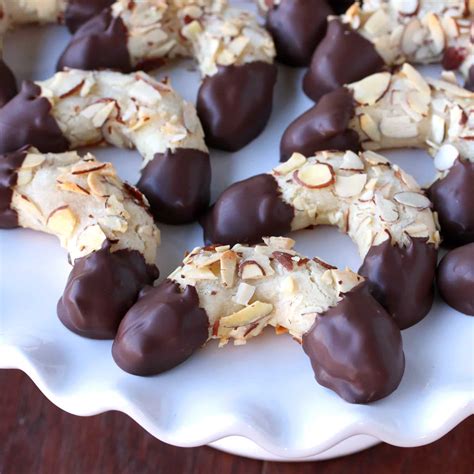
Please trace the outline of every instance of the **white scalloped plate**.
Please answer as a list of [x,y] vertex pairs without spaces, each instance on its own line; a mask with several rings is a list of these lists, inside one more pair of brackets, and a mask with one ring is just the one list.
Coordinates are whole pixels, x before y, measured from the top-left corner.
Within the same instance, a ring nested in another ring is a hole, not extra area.
[[[437,440],[474,411],[473,350],[474,320],[458,313],[437,300],[427,319],[403,333],[407,367],[400,388],[388,398],[367,406],[347,404],[333,393],[317,385],[309,363],[300,346],[285,336],[277,337],[270,331],[245,346],[218,349],[213,342],[176,369],[156,377],[142,378],[126,374],[115,365],[110,354],[111,342],[87,340],[75,335],[62,326],[55,314],[56,303],[63,289],[69,269],[64,252],[53,237],[21,229],[0,232],[0,367],[21,369],[27,373],[49,399],[64,410],[79,415],[90,415],[112,410],[125,412],[156,437],[170,444],[190,447],[216,442],[214,446],[238,454],[268,459],[298,459],[309,457],[327,458],[366,448],[380,440],[399,446],[418,446]],[[274,112],[267,128],[258,140],[234,155],[212,151],[213,198],[231,183],[269,169],[277,163],[279,139],[287,124],[312,104],[300,91],[301,72],[280,67]],[[6,41],[6,59],[21,78],[44,79],[54,72],[54,63],[68,38],[62,27],[30,28],[12,33]],[[361,262],[351,241],[332,228],[296,232],[297,248],[308,255],[317,255],[339,266],[347,265],[356,271]],[[184,250],[202,243],[199,225],[180,227],[161,226],[163,239],[158,261],[163,277],[181,261]],[[431,160],[422,152],[406,151],[387,154],[425,184],[433,175]],[[136,153],[111,149],[94,150],[100,159],[113,161],[122,176],[133,183],[137,180],[140,160]],[[190,63],[183,63],[171,73],[176,87],[187,99],[194,100],[197,88],[197,73],[190,68]],[[328,452],[323,452],[345,440],[343,444]],[[161,70],[158,78],[170,71]]]

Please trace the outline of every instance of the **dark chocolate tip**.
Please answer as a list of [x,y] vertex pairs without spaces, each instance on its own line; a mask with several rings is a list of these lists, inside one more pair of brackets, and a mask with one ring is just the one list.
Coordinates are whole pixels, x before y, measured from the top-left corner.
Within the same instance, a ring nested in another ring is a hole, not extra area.
[[177,366],[188,358],[208,340],[208,329],[209,323],[207,314],[199,305],[199,298],[194,287],[188,286],[182,291],[177,283],[166,280],[154,288],[150,287],[143,290],[137,302],[129,311],[121,323],[112,348],[112,354],[117,365],[127,372],[142,376],[158,374]]
[[464,87],[468,90],[472,92],[474,92],[474,65],[472,65],[469,70],[467,79],[466,80],[465,85]]
[[347,10],[354,2],[353,0],[327,0],[327,2],[331,7],[334,11],[335,14],[341,14],[346,12]]
[[208,146],[227,151],[237,151],[246,145],[258,136],[266,126],[272,111],[273,91],[277,76],[277,67],[273,64],[258,61],[237,66],[219,67],[217,73],[212,76],[205,77],[198,93],[197,102],[197,111],[205,132],[205,138]]
[[19,149],[26,145],[34,146],[42,152],[63,152],[69,149],[69,142],[63,135],[56,121],[50,113],[52,104],[45,98],[40,96],[41,90],[39,86],[29,81],[24,81],[20,93],[0,109],[0,153],[8,153]]
[[137,186],[147,198],[150,204],[151,212],[156,220],[171,224],[182,224],[194,221],[206,210],[209,204],[210,196],[211,169],[209,155],[204,152],[192,149],[179,148],[174,151],[168,150],[164,153],[158,153],[144,168]]
[[60,320],[70,330],[82,336],[95,339],[110,339],[114,338],[121,320],[136,301],[140,291],[143,287],[152,283],[159,276],[158,269],[153,265],[147,265],[142,254],[135,250],[119,250],[111,253],[110,244],[107,240],[101,249],[81,258],[76,259],[65,288],[63,295],[57,304],[57,312]]
[[369,293],[365,284],[361,284],[345,295],[337,305],[318,317],[310,330],[303,337],[303,349],[310,359],[318,383],[334,391],[345,400],[351,403],[366,403],[375,401],[387,396],[397,388],[403,376],[405,364],[401,334],[393,319]]
[[450,247],[454,247],[474,242],[474,163],[467,160],[458,159],[444,178],[436,181],[428,190],[428,194],[438,214],[443,240],[443,245]]
[[120,17],[113,17],[110,8],[105,8],[97,15],[82,25],[76,32],[65,50],[58,61],[57,70],[61,70],[65,68],[72,68],[86,70],[93,70],[110,69],[128,72],[132,70],[130,55],[127,47],[128,33],[127,29]]
[[434,283],[437,258],[437,248],[432,244],[427,243],[426,239],[416,238],[410,238],[409,244],[405,247],[391,244],[390,239],[370,248],[358,273],[368,278],[370,291],[373,295],[394,319],[400,329],[405,329],[421,321],[428,313],[431,308],[434,297]]
[[0,107],[2,107],[17,94],[18,91],[15,77],[10,69],[2,59],[0,59]]
[[266,28],[273,38],[277,53],[277,61],[292,66],[301,67],[309,65],[314,50],[325,34],[327,26],[327,16],[332,15],[333,11],[328,5],[327,0],[283,0],[278,4],[268,11],[266,19]]
[[17,184],[17,171],[21,166],[27,154],[25,148],[11,153],[0,156],[0,228],[14,228],[18,226],[18,217],[16,211],[10,208],[13,194],[12,188]]
[[352,150],[356,152],[360,150],[360,144],[357,132],[348,129],[349,120],[353,117],[355,109],[352,95],[346,88],[340,88],[323,96],[317,104],[293,121],[284,132],[280,144],[280,161],[286,161],[295,151],[311,157],[316,151],[325,150]]
[[75,33],[82,25],[101,12],[105,8],[110,7],[116,0],[68,0],[64,16],[64,20],[67,27],[71,33]]
[[440,294],[446,303],[458,311],[474,317],[474,242],[451,251],[445,255],[438,266],[437,277],[437,283]]
[[309,68],[304,78],[303,89],[307,96],[316,101],[325,94],[344,85],[357,81],[367,76],[380,71],[385,65],[383,60],[376,51],[373,44],[339,20],[331,20],[328,25],[327,33],[315,51]]
[[291,229],[291,223],[294,216],[294,208],[281,199],[277,182],[271,175],[261,174],[233,184],[223,192],[201,222],[204,232],[204,239],[207,244],[213,243],[228,244],[244,243],[251,244],[258,243],[265,236],[280,235],[288,233]]

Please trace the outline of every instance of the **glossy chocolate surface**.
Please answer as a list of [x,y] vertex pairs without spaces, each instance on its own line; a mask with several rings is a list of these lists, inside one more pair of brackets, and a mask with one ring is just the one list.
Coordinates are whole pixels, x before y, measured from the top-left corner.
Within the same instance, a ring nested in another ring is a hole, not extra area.
[[208,154],[198,150],[179,148],[173,152],[168,150],[163,154],[156,154],[153,160],[147,164],[143,170],[137,186],[145,195],[149,201],[152,214],[157,221],[173,224],[181,224],[194,221],[205,211],[209,204],[210,196],[211,166]]
[[378,245],[370,248],[358,273],[369,279],[369,288],[373,295],[394,319],[400,329],[405,329],[415,324],[425,317],[431,308],[434,297],[434,282],[437,259],[437,250],[434,245],[426,243],[425,239],[413,238],[405,248],[397,245],[392,245],[389,239]]
[[[327,0],[327,2],[331,7],[333,9],[334,13],[339,14],[345,13],[346,11],[354,2],[353,0]],[[363,3],[362,1],[359,3]]]
[[357,132],[347,129],[350,120],[354,114],[353,96],[346,88],[340,88],[323,96],[317,104],[293,121],[284,132],[280,144],[280,161],[286,161],[295,151],[309,157],[319,150],[352,150],[356,152],[360,150],[359,138]]
[[474,65],[472,65],[469,70],[468,76],[466,80],[465,85],[464,87],[469,90],[474,92]]
[[2,107],[11,99],[16,95],[18,91],[15,77],[10,69],[2,59],[0,59],[0,107]]
[[281,199],[277,182],[270,174],[261,174],[233,184],[223,192],[208,213],[202,220],[201,224],[204,231],[204,239],[206,244],[215,243],[225,244],[246,243],[251,244],[259,242],[263,236],[283,235],[291,230],[291,223],[294,216],[294,209]]
[[437,283],[440,294],[446,303],[458,311],[468,315],[474,316],[474,243],[472,243],[453,250],[446,254],[441,261],[438,267],[437,276]]
[[18,226],[18,217],[16,211],[10,208],[13,193],[12,188],[17,184],[17,171],[21,166],[26,156],[26,150],[18,150],[18,151],[3,155],[0,155],[0,228],[14,228]]
[[405,364],[401,334],[393,319],[375,299],[368,292],[365,284],[361,284],[345,295],[337,305],[316,318],[314,325],[303,337],[303,349],[310,359],[318,383],[334,391],[345,400],[351,403],[367,403],[386,397],[397,388],[403,376]]
[[325,94],[334,90],[346,84],[352,83],[381,70],[384,66],[384,62],[375,49],[372,43],[346,25],[337,20],[331,20],[328,25],[327,33],[315,51],[309,68],[304,78],[303,85],[304,92],[312,99],[316,101]]
[[82,25],[73,36],[70,42],[58,61],[57,69],[61,70],[66,67],[87,70],[112,69],[126,72],[132,71],[131,61],[127,45],[128,37],[128,31],[120,17],[113,17],[110,8],[106,8],[87,22]]
[[428,192],[435,209],[438,213],[443,241],[443,245],[450,247],[454,247],[474,242],[474,163],[466,160],[457,159],[445,178],[438,180],[430,187]]
[[322,39],[326,31],[327,25],[327,16],[333,14],[333,10],[329,6],[326,0],[283,0],[269,10],[266,19],[266,27],[272,36],[276,47],[278,61],[291,66],[309,66],[314,49]]
[[95,339],[111,339],[115,337],[120,322],[131,306],[135,303],[142,288],[152,283],[159,275],[156,266],[147,265],[142,255],[137,250],[119,250],[115,252],[110,252],[110,243],[106,241],[101,249],[81,258],[76,259],[65,288],[63,295],[57,304],[57,312],[60,320],[70,330],[82,336]]
[[105,8],[110,7],[116,0],[68,0],[64,16],[64,20],[67,27],[71,33],[76,32],[81,26],[99,13]]
[[246,145],[258,136],[266,126],[272,110],[273,92],[277,76],[277,66],[263,62],[253,62],[238,66],[220,66],[218,72],[212,76],[205,77],[198,93],[197,102],[197,111],[205,132],[205,138],[208,146],[228,151],[237,151]]
[[154,375],[170,369],[183,362],[208,340],[208,331],[209,321],[206,313],[199,305],[199,298],[194,287],[188,286],[182,291],[177,283],[166,280],[156,287],[149,287],[143,290],[138,301],[127,314],[120,325],[112,350],[112,354],[116,363],[125,371],[137,375]]
[[57,123],[50,113],[51,109],[51,104],[46,98],[40,97],[41,90],[39,86],[29,81],[24,81],[20,93],[0,109],[0,153],[7,153],[17,150],[26,145],[34,146],[43,152],[63,152],[68,150],[69,143],[62,133]]

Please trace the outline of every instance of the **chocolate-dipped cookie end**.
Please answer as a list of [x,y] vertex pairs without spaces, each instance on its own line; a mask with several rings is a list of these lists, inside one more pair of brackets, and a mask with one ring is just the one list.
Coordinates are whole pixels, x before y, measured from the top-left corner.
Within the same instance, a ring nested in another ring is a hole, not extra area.
[[318,383],[334,391],[345,400],[351,403],[368,403],[386,397],[397,388],[403,376],[405,364],[401,334],[394,321],[379,303],[370,295],[364,283],[344,295],[337,305],[318,317],[310,330],[303,337],[303,349],[310,359]]
[[199,307],[199,298],[194,287],[188,286],[182,291],[177,283],[166,280],[158,286],[146,288],[141,293],[138,301],[129,311],[120,325],[112,350],[112,354],[115,361],[123,370],[132,374],[145,376],[158,374],[174,367],[183,362],[205,343],[209,334],[207,313]]
[[2,59],[0,59],[0,107],[2,107],[17,94],[18,91],[15,77],[10,69]]

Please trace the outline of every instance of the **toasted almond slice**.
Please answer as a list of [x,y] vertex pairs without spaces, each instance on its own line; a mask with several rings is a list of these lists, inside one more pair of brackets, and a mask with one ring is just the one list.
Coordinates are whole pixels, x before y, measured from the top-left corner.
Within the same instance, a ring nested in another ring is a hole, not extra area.
[[409,117],[405,116],[401,116],[391,117],[383,116],[380,125],[380,129],[383,135],[387,137],[394,138],[412,138],[418,136],[418,127],[417,123],[411,121]]
[[224,286],[231,288],[234,284],[238,258],[236,254],[230,250],[225,251],[217,253],[217,255],[220,255],[220,269],[221,279]]
[[289,250],[293,248],[295,244],[295,240],[285,237],[263,237],[263,241],[268,247],[272,247],[278,249],[282,249]]
[[25,158],[21,166],[21,169],[32,169],[40,166],[45,160],[45,156],[40,154],[32,153],[28,153]]
[[431,37],[432,41],[432,45],[431,49],[434,55],[438,55],[444,50],[446,41],[444,31],[438,16],[430,11],[426,17],[428,27]]
[[216,252],[227,252],[225,251],[230,250],[230,245],[224,245],[220,246],[217,246],[215,249]]
[[419,0],[392,0],[392,4],[395,10],[399,12],[404,16],[410,16],[416,14],[417,11],[419,7]]
[[186,265],[182,270],[182,274],[187,278],[197,280],[215,280],[218,278],[214,273],[209,267],[203,267],[199,268],[193,265]]
[[359,173],[348,176],[337,176],[335,184],[335,192],[339,197],[346,198],[355,196],[361,193],[367,181],[367,174]]
[[185,25],[181,30],[181,34],[186,38],[190,40],[194,39],[195,38],[202,32],[202,28],[200,23],[198,23],[200,22],[195,20]]
[[399,192],[394,195],[394,199],[401,204],[409,207],[413,207],[419,210],[422,210],[431,207],[431,201],[424,195],[419,193],[406,191],[407,192]]
[[359,200],[359,201],[363,202],[367,202],[371,201],[374,197],[374,190],[372,189],[367,189],[360,195]]
[[454,146],[450,144],[443,144],[438,150],[434,158],[434,163],[437,170],[441,171],[445,171],[451,168],[456,160],[459,158],[459,153],[458,149]]
[[120,216],[108,215],[110,216],[103,217],[98,219],[99,224],[103,227],[113,232],[123,233],[127,231],[128,225],[127,220]]
[[334,182],[334,169],[328,164],[317,163],[303,167],[303,168],[295,171],[293,175],[294,180],[303,186],[312,189],[317,189],[326,187],[332,185]]
[[359,156],[355,153],[349,150],[345,152],[340,168],[342,170],[364,170],[365,167],[363,162]]
[[268,303],[264,303],[260,301],[257,301],[239,311],[227,316],[221,318],[219,326],[226,328],[235,328],[245,326],[255,322],[269,315],[273,310],[273,305]]
[[282,282],[281,287],[282,291],[288,294],[292,294],[296,293],[298,287],[297,283],[293,277],[291,276],[287,276]]
[[431,90],[428,83],[424,78],[414,67],[407,63],[404,63],[402,67],[400,72],[414,85],[414,87],[426,97],[431,97]]
[[338,294],[346,293],[353,289],[358,284],[363,281],[362,277],[361,277],[348,269],[344,270],[330,269],[325,271],[321,277],[321,281],[326,284],[332,286],[334,285]]
[[367,150],[363,152],[363,156],[366,161],[370,164],[375,165],[390,165],[390,161],[383,156],[375,152],[370,150]]
[[82,160],[71,168],[71,173],[74,175],[79,175],[101,170],[107,167],[111,167],[111,163],[103,163],[92,160],[88,161]]
[[431,120],[431,138],[435,143],[440,144],[443,142],[445,135],[445,120],[441,116],[434,114]]
[[427,82],[435,88],[443,90],[447,93],[454,96],[473,99],[474,97],[474,93],[455,84],[449,82],[428,77]]
[[77,238],[77,244],[80,249],[82,253],[88,253],[101,248],[103,243],[107,238],[107,237],[101,228],[99,224],[93,224],[86,227]]
[[281,164],[272,170],[278,175],[285,175],[289,173],[302,166],[306,162],[306,158],[302,154],[298,153],[293,153],[289,159],[289,160]]
[[148,106],[154,106],[162,99],[162,95],[155,87],[144,80],[140,79],[140,80],[134,82],[128,91],[129,96]]
[[372,37],[377,37],[389,32],[390,24],[390,19],[386,12],[381,8],[379,8],[368,18],[363,27],[364,30]]
[[235,303],[240,304],[244,306],[247,306],[249,302],[255,293],[256,287],[248,284],[244,282],[240,282],[236,293],[232,299]]
[[361,129],[371,140],[376,141],[381,141],[381,134],[378,125],[372,117],[368,114],[363,114],[359,116],[359,121]]
[[57,187],[61,190],[65,191],[72,192],[88,196],[90,195],[89,191],[76,183],[71,181],[61,181],[58,177],[57,182]]
[[420,45],[418,38],[420,36],[420,32],[423,32],[423,27],[420,21],[415,18],[410,21],[405,27],[401,39],[401,49],[404,54],[410,57],[417,51]]
[[391,237],[390,233],[386,230],[384,230],[382,231],[377,233],[374,237],[372,242],[372,246],[376,246],[379,245],[387,240],[391,238]]
[[43,222],[44,217],[39,207],[27,196],[23,194],[15,193],[12,199],[12,204],[18,208],[20,214],[24,213],[35,218],[41,222]]
[[252,279],[257,279],[265,277],[265,272],[261,265],[254,260],[247,260],[242,262],[240,266],[240,275],[243,280]]
[[426,95],[421,92],[417,90],[410,90],[407,94],[407,102],[410,108],[419,114],[426,117],[429,111],[430,95]]
[[413,237],[428,237],[429,233],[428,229],[426,225],[422,223],[413,223],[406,227],[405,226],[404,232],[408,234]]
[[96,128],[102,127],[112,113],[115,109],[116,105],[115,101],[110,101],[102,107],[94,116],[92,119],[92,123]]
[[375,203],[378,209],[380,217],[384,222],[389,222],[389,223],[397,221],[399,217],[399,213],[396,205],[393,201],[386,199],[380,195],[378,193],[375,197]]
[[350,84],[348,87],[353,90],[354,99],[361,105],[372,105],[382,98],[388,89],[391,81],[391,74],[388,72],[379,73],[373,74],[357,82]]
[[77,223],[77,219],[75,215],[72,211],[68,205],[62,206],[52,211],[48,217],[46,223],[47,227],[53,232],[62,236],[69,238],[73,233]]
[[222,255],[216,252],[212,252],[214,253],[201,253],[195,256],[193,260],[193,265],[194,265],[199,268],[207,267],[215,263],[216,262],[220,261]]
[[30,169],[26,169],[20,168],[17,172],[16,188],[17,187],[24,186],[30,182],[32,182],[31,181],[33,177],[33,173]]

